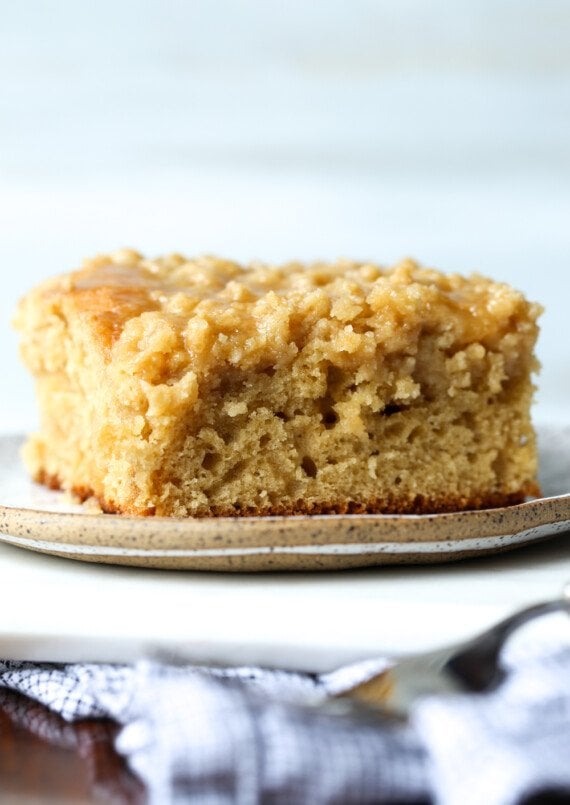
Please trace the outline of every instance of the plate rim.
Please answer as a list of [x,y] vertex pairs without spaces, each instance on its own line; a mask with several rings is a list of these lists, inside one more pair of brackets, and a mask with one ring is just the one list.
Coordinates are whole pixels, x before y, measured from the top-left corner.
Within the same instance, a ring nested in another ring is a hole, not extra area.
[[[16,546],[51,553],[59,553],[71,556],[84,557],[171,558],[222,558],[226,557],[317,554],[334,556],[368,554],[451,554],[469,551],[484,552],[499,547],[513,546],[536,541],[550,536],[549,530],[557,523],[546,523],[513,533],[433,541],[391,541],[369,543],[357,542],[338,542],[321,544],[269,545],[211,548],[136,549],[119,546],[66,543],[0,534],[0,540]],[[570,517],[566,522],[570,527]]]
[[[432,561],[435,556],[458,558],[470,554],[483,554],[539,540],[570,528],[570,492],[534,498],[509,506],[427,514],[315,514],[220,517],[150,517],[82,511],[61,511],[0,503],[0,541],[20,547],[94,561],[118,562],[137,559],[181,559],[230,563],[233,556],[243,561],[273,557],[310,564],[310,557],[335,559],[339,565],[356,559],[375,556],[379,563],[391,561],[388,557],[400,556],[400,561]],[[0,434],[8,451],[16,450],[22,439],[19,434]]]
[[[0,505],[0,534],[18,538],[31,545],[40,530],[43,535],[39,540],[60,545],[109,546],[136,537],[144,544],[149,541],[153,543],[165,536],[175,541],[193,539],[197,549],[218,548],[222,530],[227,548],[263,548],[269,544],[274,551],[284,544],[296,546],[309,545],[314,549],[334,543],[349,545],[371,546],[378,543],[419,547],[434,543],[468,545],[466,540],[508,537],[543,527],[562,528],[570,524],[570,492],[563,495],[530,500],[510,507],[419,515],[354,514],[281,516],[272,517],[198,518],[133,517],[114,514],[99,514],[75,512],[57,512]],[[182,546],[175,545],[169,550],[176,550]],[[78,539],[79,530],[83,539]]]

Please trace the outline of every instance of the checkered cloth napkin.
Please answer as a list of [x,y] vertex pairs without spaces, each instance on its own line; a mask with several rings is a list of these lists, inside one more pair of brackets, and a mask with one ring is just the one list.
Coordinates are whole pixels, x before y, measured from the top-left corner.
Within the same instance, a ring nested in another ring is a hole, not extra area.
[[570,797],[570,626],[566,614],[549,614],[519,629],[504,646],[500,662],[509,673],[499,689],[491,693],[428,696],[416,702],[406,723],[375,718],[357,719],[314,706],[390,665],[383,659],[360,663],[320,676],[252,668],[220,669],[169,665],[147,661],[134,666],[37,664],[17,662],[0,662],[0,685],[20,692],[40,702],[69,721],[107,716],[122,725],[115,746],[146,785],[152,805],[193,801],[214,805],[259,803],[401,803],[428,800],[445,805],[494,805],[520,802],[544,790],[562,790]]

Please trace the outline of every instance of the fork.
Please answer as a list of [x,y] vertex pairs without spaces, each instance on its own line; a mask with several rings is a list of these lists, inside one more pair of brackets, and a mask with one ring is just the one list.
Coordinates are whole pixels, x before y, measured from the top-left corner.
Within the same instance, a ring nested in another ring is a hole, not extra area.
[[516,630],[533,620],[549,613],[562,612],[570,615],[570,583],[565,587],[561,598],[535,604],[513,614],[474,638],[452,646],[403,658],[390,667],[371,678],[346,690],[319,706],[330,714],[358,716],[368,718],[374,714],[397,719],[406,718],[413,703],[421,696],[457,692],[478,692],[491,691],[500,685],[507,673],[500,665],[501,651],[507,640]]

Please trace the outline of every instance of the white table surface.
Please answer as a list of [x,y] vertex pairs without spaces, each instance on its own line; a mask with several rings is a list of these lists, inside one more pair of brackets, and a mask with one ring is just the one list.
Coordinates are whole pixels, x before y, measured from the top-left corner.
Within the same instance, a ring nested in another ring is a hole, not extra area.
[[3,606],[0,621],[0,655],[4,658],[62,661],[130,661],[151,655],[174,656],[201,663],[244,664],[256,663],[318,671],[370,656],[418,651],[466,638],[522,605],[558,596],[570,576],[570,533],[539,545],[522,548],[508,554],[440,566],[398,567],[346,572],[306,574],[224,574],[163,571],[95,565],[37,554],[0,544],[0,572]]

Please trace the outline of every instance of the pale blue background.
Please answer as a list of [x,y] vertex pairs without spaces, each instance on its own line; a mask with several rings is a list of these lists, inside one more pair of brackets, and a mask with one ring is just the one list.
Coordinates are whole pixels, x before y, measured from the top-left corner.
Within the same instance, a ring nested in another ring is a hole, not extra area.
[[0,5],[0,215],[2,395],[2,429],[27,429],[34,419],[31,385],[16,359],[16,340],[7,327],[17,297],[45,276],[74,267],[83,255],[129,244],[152,254],[164,251],[211,252],[243,259],[332,258],[342,255],[388,262],[408,254],[446,270],[479,271],[511,282],[547,306],[539,352],[544,365],[538,416],[564,418],[570,391],[569,330],[570,252],[570,4],[565,0],[445,0],[278,2],[264,0],[182,2],[178,0],[19,2]]

